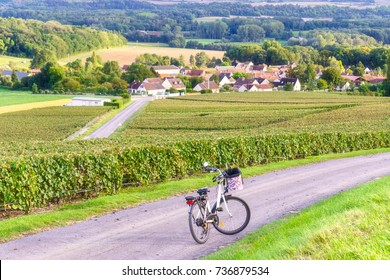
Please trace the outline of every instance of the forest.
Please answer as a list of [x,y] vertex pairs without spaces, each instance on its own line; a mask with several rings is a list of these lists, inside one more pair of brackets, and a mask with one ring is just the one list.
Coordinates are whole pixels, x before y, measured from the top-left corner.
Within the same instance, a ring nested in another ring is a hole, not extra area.
[[[183,2],[173,5],[156,5],[147,2],[116,0],[97,1],[93,0],[80,0],[76,1],[66,0],[47,1],[43,0],[0,0],[0,16],[39,20],[44,21],[55,20],[64,24],[87,26],[97,29],[117,31],[131,41],[163,42],[168,43],[174,41],[172,45],[183,47],[183,38],[223,39],[229,41],[258,41],[265,37],[286,40],[296,36],[295,31],[325,30],[338,31],[356,36],[367,35],[384,44],[390,43],[390,7],[386,6],[362,9],[327,5],[321,6],[275,5],[253,6],[248,3],[235,2],[215,3],[191,3]],[[209,17],[219,17],[219,19],[202,21],[199,19]],[[147,33],[139,31],[154,31],[155,33]]]
[[0,54],[23,57],[33,58],[31,68],[39,68],[43,66],[45,62],[58,59],[76,53],[89,51],[102,48],[120,46],[126,44],[126,39],[122,36],[114,32],[101,31],[85,27],[80,27],[60,24],[59,22],[53,21],[42,22],[37,20],[27,20],[12,18],[4,19],[0,18]]

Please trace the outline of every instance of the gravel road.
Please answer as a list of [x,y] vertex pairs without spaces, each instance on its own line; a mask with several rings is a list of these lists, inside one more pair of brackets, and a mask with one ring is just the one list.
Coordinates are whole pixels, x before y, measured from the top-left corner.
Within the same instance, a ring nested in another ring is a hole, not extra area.
[[187,207],[183,196],[168,199],[113,213],[69,226],[48,231],[9,242],[0,245],[0,259],[70,259],[74,260],[85,259],[123,259],[196,259],[209,253],[242,237],[249,232],[255,230],[263,225],[306,207],[329,196],[383,176],[390,174],[390,153],[383,153],[374,155],[334,160],[280,171],[245,179],[244,189],[236,194],[247,201],[252,211],[251,221],[246,229],[237,235],[229,236],[223,235],[212,229],[208,242],[203,245],[196,244],[189,233]]
[[131,105],[130,105],[125,109],[123,110],[110,120],[103,125],[98,129],[84,139],[102,138],[104,138],[108,137],[113,133],[128,119],[142,107],[148,102],[153,100],[153,97],[144,97],[136,99]]

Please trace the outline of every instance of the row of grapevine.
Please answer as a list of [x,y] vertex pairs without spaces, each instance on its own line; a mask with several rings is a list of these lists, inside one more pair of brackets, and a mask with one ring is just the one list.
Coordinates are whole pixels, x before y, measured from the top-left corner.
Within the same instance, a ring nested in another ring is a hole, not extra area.
[[354,134],[338,133],[316,134],[307,133],[290,135],[268,135],[249,137],[238,137],[215,140],[200,140],[180,142],[163,146],[152,145],[128,147],[121,149],[110,150],[97,154],[70,154],[38,156],[32,156],[28,158],[13,159],[6,160],[0,163],[0,203],[4,209],[18,209],[28,212],[31,208],[45,206],[51,203],[73,199],[82,196],[89,196],[101,193],[113,194],[119,190],[123,183],[142,184],[174,178],[180,178],[191,174],[200,170],[204,161],[212,162],[221,167],[226,167],[230,165],[243,166],[253,165],[288,159],[303,158],[310,155],[314,155],[383,147],[390,147],[390,132],[355,133]]

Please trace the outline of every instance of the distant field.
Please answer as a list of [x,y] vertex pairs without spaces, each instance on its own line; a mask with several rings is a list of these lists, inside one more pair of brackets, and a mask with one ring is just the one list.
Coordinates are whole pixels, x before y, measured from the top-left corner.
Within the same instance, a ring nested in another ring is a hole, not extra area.
[[192,41],[196,41],[203,44],[211,44],[216,42],[220,42],[222,40],[218,39],[211,39],[195,38],[189,38],[185,40],[187,41],[185,42]]
[[97,116],[111,109],[111,107],[76,107],[58,106],[54,107],[42,108],[4,114],[0,114],[0,141],[13,141],[34,140],[45,141],[62,140],[83,127],[90,121]]
[[70,99],[70,97],[65,95],[48,95],[32,94],[31,92],[27,91],[15,91],[9,90],[2,88],[0,88],[0,108],[3,107],[13,105],[33,103],[51,101],[67,99]]
[[[283,5],[290,4],[304,6],[312,6],[331,5],[343,7],[367,8],[367,3],[358,1],[352,2],[345,2],[339,1],[341,2],[317,1],[296,1],[290,0],[292,1],[275,2],[271,3],[264,1],[246,1],[254,6],[260,6],[272,4],[277,5]],[[182,2],[181,0],[146,0],[149,2],[159,5],[169,5],[178,4]],[[377,6],[390,5],[390,2],[387,0],[376,0],[374,5],[369,6]],[[207,3],[216,2],[215,0],[189,0],[185,2],[200,3]],[[217,2],[235,2],[234,0],[221,0]]]
[[154,101],[122,133],[123,137],[139,143],[154,143],[189,139],[216,138],[265,134],[286,134],[302,132],[358,132],[367,131],[390,130],[390,99],[386,98],[370,97],[345,96],[334,94],[276,92],[278,93],[236,93],[201,95]]
[[[172,57],[179,58],[180,55],[184,55],[186,62],[189,63],[190,55],[194,55],[204,50],[194,49],[168,48],[166,44],[148,43],[128,43],[125,47],[105,49],[96,51],[96,54],[102,57],[103,61],[118,61],[119,65],[132,64],[138,56],[145,53],[155,54],[164,56],[164,55]],[[64,59],[58,60],[62,65],[80,58],[84,61],[87,57],[91,56],[92,52],[81,54]],[[206,53],[211,57],[222,58],[225,52],[221,51],[213,51],[205,50]]]
[[8,56],[0,55],[0,69],[9,69],[10,63],[13,67],[14,68],[20,70],[26,70],[30,68],[30,63],[31,59],[25,58],[20,58]]

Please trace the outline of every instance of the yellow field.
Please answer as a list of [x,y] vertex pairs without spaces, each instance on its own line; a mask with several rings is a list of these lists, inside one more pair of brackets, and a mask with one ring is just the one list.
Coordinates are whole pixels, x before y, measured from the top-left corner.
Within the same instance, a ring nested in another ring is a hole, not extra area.
[[11,69],[10,67],[11,65],[13,69],[24,70],[26,70],[30,68],[30,63],[31,59],[25,58],[20,58],[8,56],[0,55],[0,69]]
[[49,101],[32,103],[24,104],[12,105],[8,106],[0,107],[0,114],[8,113],[13,112],[19,111],[28,110],[36,108],[42,108],[56,106],[61,106],[71,101],[71,99],[59,99],[61,100]]
[[[96,54],[102,57],[103,61],[118,61],[119,65],[122,66],[127,64],[128,65],[134,62],[137,57],[142,54],[148,53],[177,58],[182,54],[189,65],[190,54],[194,55],[202,51],[206,52],[210,58],[214,57],[222,59],[224,52],[222,51],[216,51],[193,49],[171,48],[167,47],[165,44],[149,43],[130,43],[125,46],[118,48],[113,48],[101,50],[96,51]],[[69,58],[59,60],[60,64],[64,65],[69,62],[73,61],[80,58],[84,62],[86,58],[91,56],[92,52],[88,52],[73,56],[67,57]]]

